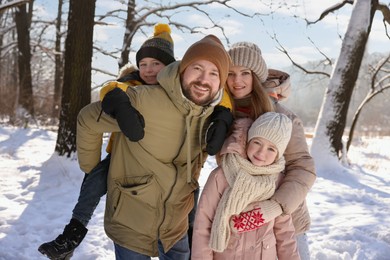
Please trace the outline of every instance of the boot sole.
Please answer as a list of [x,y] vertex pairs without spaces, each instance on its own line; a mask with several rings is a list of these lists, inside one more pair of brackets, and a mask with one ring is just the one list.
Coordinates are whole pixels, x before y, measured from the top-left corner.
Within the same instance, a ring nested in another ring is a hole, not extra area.
[[58,257],[54,257],[44,249],[40,247],[39,246],[38,250],[40,253],[44,255],[48,258],[52,260],[69,260],[73,255],[73,251],[69,253],[64,256]]

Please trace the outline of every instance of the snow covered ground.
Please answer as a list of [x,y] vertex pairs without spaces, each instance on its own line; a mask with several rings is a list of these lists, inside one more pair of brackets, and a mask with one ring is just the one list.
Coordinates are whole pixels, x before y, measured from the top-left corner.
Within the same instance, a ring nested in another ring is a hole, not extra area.
[[[68,222],[74,205],[77,199],[83,175],[78,166],[77,161],[53,155],[56,138],[56,133],[48,130],[15,128],[8,126],[0,126],[0,260],[46,259],[36,250],[41,243],[54,239]],[[312,259],[325,260],[386,260],[390,259],[390,137],[374,138],[362,138],[354,142],[350,152],[351,166],[343,172],[325,173],[318,172],[318,178],[307,199],[312,219],[312,228],[308,234]],[[112,241],[106,237],[103,227],[103,220],[105,199],[102,199],[89,226],[89,231],[83,242],[76,251],[72,259],[82,260],[115,259]],[[204,184],[208,174],[215,166],[215,160],[210,156],[202,172],[200,183]]]

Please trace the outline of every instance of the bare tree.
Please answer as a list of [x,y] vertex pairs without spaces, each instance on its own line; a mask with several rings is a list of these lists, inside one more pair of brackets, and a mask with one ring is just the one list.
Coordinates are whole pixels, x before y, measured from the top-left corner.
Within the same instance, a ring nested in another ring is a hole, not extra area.
[[[3,43],[4,33],[0,31],[0,61],[3,57],[2,53]],[[2,12],[0,12],[0,27],[3,28],[4,28],[5,20]],[[1,79],[3,79],[2,74],[2,66],[1,61],[0,63],[0,95],[1,93],[2,88],[1,87],[2,83],[3,83]],[[2,0],[0,0],[0,5],[2,4]]]
[[[322,157],[322,161],[329,162],[335,157],[341,157],[341,153],[343,149],[342,138],[346,124],[347,114],[351,96],[353,90],[356,82],[370,32],[374,14],[378,10],[385,14],[388,10],[385,5],[380,4],[377,0],[355,0],[353,9],[347,30],[343,40],[340,54],[330,79],[325,96],[316,125],[315,133],[311,148],[311,152],[315,158]],[[319,20],[326,16],[329,10],[326,10]],[[332,11],[344,5],[340,5],[332,7]],[[325,167],[328,165],[318,165],[318,167]],[[390,19],[385,21],[390,24]],[[350,3],[350,1],[342,1]]]
[[31,63],[30,33],[31,18],[32,14],[32,2],[29,5],[29,11],[27,12],[26,4],[18,6],[15,13],[15,20],[18,38],[18,60],[19,82],[19,98],[18,103],[20,107],[24,110],[24,114],[28,112],[29,116],[34,116],[33,91],[32,88]]
[[[380,11],[384,17],[383,21],[386,29],[386,23],[390,23],[390,12],[389,7],[375,0],[365,1],[367,0],[343,0],[325,10],[315,22],[306,21],[308,25],[314,24],[322,20],[329,14],[341,8],[347,4],[354,4],[353,10],[346,34],[343,39],[341,51],[331,75],[322,71],[318,71],[308,70],[294,61],[285,49],[281,46],[279,42],[280,50],[285,53],[295,66],[303,71],[307,74],[318,74],[331,77],[330,79],[317,122],[314,137],[311,148],[311,152],[314,157],[329,157],[329,160],[322,158],[322,161],[328,162],[334,158],[340,158],[347,149],[343,146],[342,139],[346,125],[347,115],[351,98],[358,76],[372,24],[376,11]],[[331,64],[333,62],[321,52],[325,58],[324,62]]]
[[353,117],[346,147],[347,151],[348,152],[353,139],[355,127],[356,127],[359,117],[364,108],[373,98],[379,94],[383,93],[385,90],[390,88],[390,54],[388,57],[380,61],[373,69],[373,74],[371,78],[370,90],[357,109]]
[[69,6],[68,29],[65,45],[65,56],[64,79],[62,94],[62,109],[60,115],[60,121],[55,151],[60,155],[65,155],[69,158],[76,150],[76,132],[77,116],[82,107],[90,103],[91,97],[91,68],[92,54],[95,5],[96,0],[70,0]]
[[136,24],[134,21],[135,19],[135,0],[128,0],[127,14],[126,23],[126,29],[124,34],[123,45],[121,53],[121,56],[118,62],[119,69],[120,68],[124,66],[124,65],[128,63],[128,58],[130,51],[130,45],[135,32],[137,31]]
[[[347,32],[344,38],[341,52],[331,76],[327,72],[315,70],[309,70],[294,61],[286,50],[279,42],[274,35],[274,38],[279,45],[279,50],[287,55],[294,66],[301,70],[306,74],[313,74],[322,75],[331,78],[327,89],[326,94],[317,123],[315,139],[313,140],[312,153],[324,155],[324,151],[330,150],[330,156],[335,155],[340,158],[348,149],[343,148],[342,138],[345,129],[349,105],[361,65],[370,32],[374,14],[378,11],[382,12],[384,27],[387,28],[386,23],[390,23],[390,10],[388,6],[378,2],[378,0],[360,1],[344,0],[330,7],[324,11],[316,21],[312,22],[306,20],[308,25],[314,24],[322,20],[329,14],[341,8],[347,4],[355,4],[348,28]],[[350,138],[347,145],[349,147],[353,135],[353,131],[360,113],[363,107],[359,107],[354,117],[350,134]],[[376,88],[367,95],[362,104],[363,106],[377,94],[384,90]],[[321,63],[332,64],[332,60],[319,50],[312,41],[314,47],[326,58]],[[386,29],[386,35],[390,38],[389,35]],[[362,23],[362,21],[367,21],[367,23]]]
[[57,118],[59,114],[60,108],[61,93],[63,80],[63,55],[61,45],[62,34],[61,30],[62,18],[62,12],[63,0],[58,0],[58,8],[56,22],[56,29],[55,52],[55,70],[54,93],[53,102],[52,117]]
[[13,7],[17,7],[28,3],[30,3],[34,0],[13,0],[15,1],[11,1],[1,4],[0,9],[0,13],[8,9]]
[[[135,35],[140,32],[142,33],[144,28],[151,27],[155,24],[150,17],[156,17],[160,20],[168,20],[170,25],[182,31],[186,31],[190,33],[195,33],[205,29],[218,28],[225,37],[225,41],[229,42],[228,38],[225,34],[225,29],[214,20],[202,7],[207,7],[211,4],[219,4],[243,16],[252,17],[259,15],[258,13],[251,14],[243,13],[229,5],[232,0],[218,0],[196,1],[190,1],[182,3],[168,3],[165,1],[147,1],[147,4],[136,4],[135,0],[128,0],[127,5],[127,10],[125,24],[125,30],[122,47],[120,51],[120,58],[118,61],[118,66],[121,67],[129,62],[129,54],[131,50],[131,44]],[[182,11],[194,11],[200,13],[211,22],[211,26],[207,28],[203,27],[198,27],[190,25],[184,21],[177,21],[173,18],[175,14]],[[97,18],[100,24],[105,18],[110,17],[123,10],[111,10],[106,14]]]
[[[17,75],[18,69],[18,65],[17,58],[18,60],[17,37],[16,32],[14,10],[11,8],[5,9],[0,13],[0,104],[1,102],[0,111],[1,116],[9,119],[10,124],[14,124],[16,120],[14,110],[16,106],[16,100],[18,88],[18,79]],[[0,0],[0,4],[4,5],[4,0]]]

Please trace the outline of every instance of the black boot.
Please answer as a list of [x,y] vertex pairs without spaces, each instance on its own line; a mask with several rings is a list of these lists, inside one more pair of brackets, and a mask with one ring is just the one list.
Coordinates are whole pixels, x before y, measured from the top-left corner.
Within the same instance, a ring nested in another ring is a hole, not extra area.
[[72,256],[75,249],[81,242],[84,238],[88,230],[82,223],[75,219],[71,219],[70,224],[66,225],[64,230],[62,234],[58,236],[55,240],[42,244],[38,249],[38,251],[45,255],[50,259],[54,259],[58,260],[63,259],[67,259]]

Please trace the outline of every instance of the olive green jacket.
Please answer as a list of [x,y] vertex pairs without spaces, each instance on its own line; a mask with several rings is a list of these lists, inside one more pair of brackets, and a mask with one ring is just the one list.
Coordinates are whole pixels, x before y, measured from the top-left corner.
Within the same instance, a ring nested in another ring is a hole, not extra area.
[[[212,112],[214,106],[220,102],[223,89],[219,92],[218,96],[209,106],[203,107],[196,105],[183,96],[180,83],[180,76],[178,72],[179,62],[174,62],[166,67],[159,73],[158,80],[161,86],[157,85],[144,85],[126,89],[131,103],[145,118],[145,137],[138,142],[131,142],[121,133],[116,134],[112,150],[110,167],[108,177],[108,190],[106,202],[105,223],[105,230],[108,236],[117,244],[140,253],[152,256],[158,256],[157,241],[161,241],[166,252],[186,234],[188,226],[188,214],[193,207],[193,192],[198,186],[199,173],[204,160],[206,121]],[[97,102],[89,105],[81,110],[78,117],[77,134],[77,150],[80,167],[85,172],[89,172],[100,160],[101,140],[103,132],[120,132],[119,128],[115,120],[104,114],[97,120],[101,111],[101,103]]]

